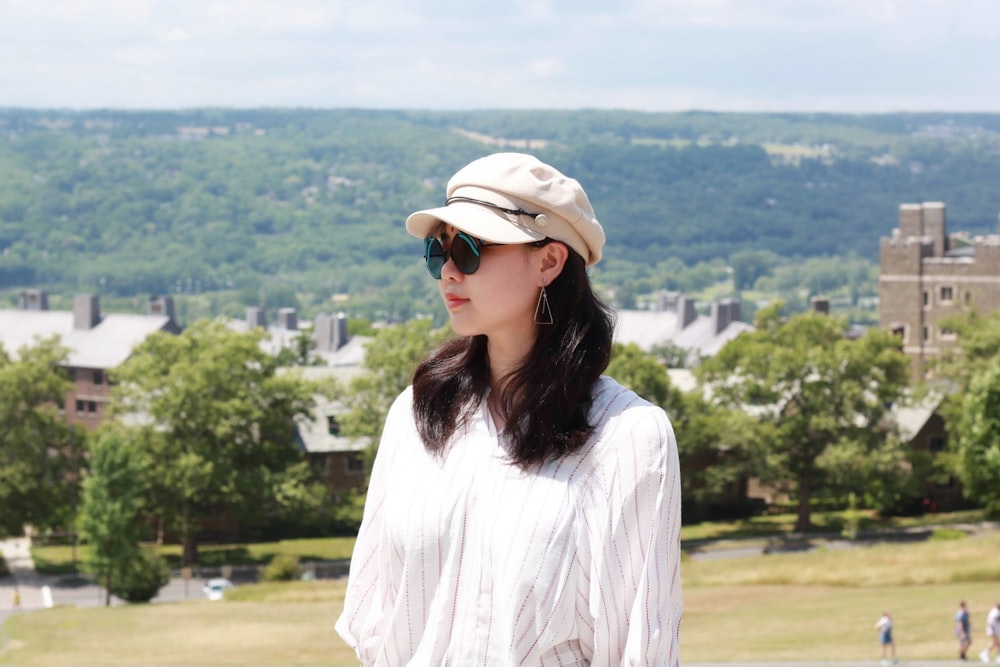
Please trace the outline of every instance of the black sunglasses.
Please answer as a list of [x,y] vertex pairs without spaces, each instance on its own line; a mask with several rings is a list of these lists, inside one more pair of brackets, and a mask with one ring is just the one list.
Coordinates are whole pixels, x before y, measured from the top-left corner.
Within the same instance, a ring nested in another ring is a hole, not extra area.
[[480,265],[480,249],[503,244],[483,242],[463,232],[459,232],[452,239],[450,249],[446,250],[439,239],[432,237],[425,238],[425,248],[424,257],[428,271],[433,278],[440,279],[443,266],[450,258],[454,263],[456,268],[465,275],[470,275],[476,272]]

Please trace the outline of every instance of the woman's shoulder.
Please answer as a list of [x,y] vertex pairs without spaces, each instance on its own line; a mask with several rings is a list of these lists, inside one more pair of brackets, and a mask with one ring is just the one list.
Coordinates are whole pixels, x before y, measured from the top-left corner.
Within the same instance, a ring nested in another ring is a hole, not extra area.
[[662,456],[665,448],[670,446],[674,440],[672,425],[663,409],[638,395],[612,378],[603,376],[595,383],[591,412],[591,422],[595,429],[595,444],[599,449],[609,447],[616,449],[623,440],[629,440],[639,450],[644,450],[647,455],[655,457]]
[[384,426],[383,430],[384,434],[396,429],[403,427],[407,427],[413,422],[413,390],[412,386],[408,386],[393,401],[386,415]]
[[655,405],[621,384],[615,379],[608,376],[601,376],[594,385],[592,392],[592,417],[599,417],[603,416],[636,419],[661,416],[666,420],[666,414],[660,407]]

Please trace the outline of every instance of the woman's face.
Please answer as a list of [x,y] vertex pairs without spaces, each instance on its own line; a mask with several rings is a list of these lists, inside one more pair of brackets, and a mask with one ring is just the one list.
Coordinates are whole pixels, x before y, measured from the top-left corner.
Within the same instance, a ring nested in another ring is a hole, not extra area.
[[[480,249],[480,265],[474,274],[466,275],[459,271],[450,259],[442,267],[439,288],[450,317],[453,330],[462,336],[483,335],[490,337],[490,344],[516,345],[530,347],[535,335],[534,315],[543,277],[543,264],[539,250],[525,245],[486,245]],[[449,225],[440,229],[438,237],[446,249],[450,250],[452,241],[459,230]]]

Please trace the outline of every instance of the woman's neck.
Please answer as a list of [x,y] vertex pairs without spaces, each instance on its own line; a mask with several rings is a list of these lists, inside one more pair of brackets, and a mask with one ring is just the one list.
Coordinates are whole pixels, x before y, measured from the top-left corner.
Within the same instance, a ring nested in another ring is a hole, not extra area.
[[503,430],[505,421],[501,408],[501,397],[504,393],[504,387],[509,381],[511,374],[521,366],[529,354],[533,341],[526,342],[522,339],[515,344],[502,345],[492,338],[488,342],[487,355],[490,371],[490,392],[487,402],[487,406],[498,430]]
[[530,351],[530,343],[522,343],[515,345],[497,345],[492,339],[488,341],[487,355],[490,371],[490,387],[492,392],[500,392],[503,384],[513,371],[520,367]]

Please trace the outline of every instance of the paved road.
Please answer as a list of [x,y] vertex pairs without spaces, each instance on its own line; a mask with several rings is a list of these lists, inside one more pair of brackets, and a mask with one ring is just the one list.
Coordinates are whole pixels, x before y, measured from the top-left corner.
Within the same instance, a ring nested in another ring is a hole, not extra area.
[[[0,578],[0,625],[13,613],[42,609],[47,606],[70,605],[78,607],[95,607],[105,605],[105,593],[103,588],[77,578],[54,575],[41,575],[36,572],[30,555],[30,542],[26,537],[12,540],[0,541],[0,548],[11,571],[11,576]],[[203,597],[202,587],[205,582],[201,579],[184,580],[180,578],[173,578],[159,593],[153,602],[173,602]],[[15,590],[21,600],[19,609],[14,608]],[[125,604],[113,596],[110,602],[114,605]]]

